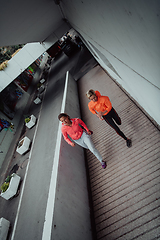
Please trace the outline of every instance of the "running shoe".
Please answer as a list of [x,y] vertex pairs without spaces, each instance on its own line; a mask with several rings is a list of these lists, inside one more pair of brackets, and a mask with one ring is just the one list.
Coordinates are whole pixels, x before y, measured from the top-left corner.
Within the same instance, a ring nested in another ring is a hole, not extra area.
[[102,162],[101,164],[103,169],[107,168],[106,167],[106,162]]
[[129,149],[132,145],[132,141],[129,139],[126,140],[127,147],[129,147]]

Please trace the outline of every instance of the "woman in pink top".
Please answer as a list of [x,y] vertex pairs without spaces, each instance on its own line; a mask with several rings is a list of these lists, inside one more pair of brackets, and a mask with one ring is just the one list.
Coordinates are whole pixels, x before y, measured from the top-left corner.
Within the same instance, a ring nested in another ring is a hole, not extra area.
[[[97,149],[95,147],[92,141],[90,136],[92,133],[93,132],[89,130],[86,125],[81,119],[77,118],[70,118],[67,114],[63,113],[61,113],[60,115],[59,113],[58,119],[62,122],[62,126],[61,130],[64,138],[67,143],[74,147],[76,143],[81,146],[85,148],[90,150],[97,158],[100,162],[102,166],[102,168],[106,169],[106,162],[103,161],[101,156]],[[69,138],[68,135],[69,135],[71,137]],[[70,140],[70,139],[71,138],[73,141]],[[84,130],[85,128],[86,132]],[[83,126],[83,130],[82,128]]]

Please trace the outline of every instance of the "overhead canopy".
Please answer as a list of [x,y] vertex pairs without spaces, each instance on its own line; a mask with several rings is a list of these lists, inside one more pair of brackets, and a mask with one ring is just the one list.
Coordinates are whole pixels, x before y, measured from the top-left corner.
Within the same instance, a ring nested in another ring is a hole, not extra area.
[[0,46],[7,46],[27,43],[34,42],[41,42],[45,40],[50,34],[54,32],[64,23],[63,18],[64,18],[61,12],[59,6],[54,2],[59,2],[52,0],[29,0],[25,1],[15,0],[10,1],[6,1],[5,4],[1,4],[1,8],[0,21],[1,19],[0,32],[2,33],[0,39]]

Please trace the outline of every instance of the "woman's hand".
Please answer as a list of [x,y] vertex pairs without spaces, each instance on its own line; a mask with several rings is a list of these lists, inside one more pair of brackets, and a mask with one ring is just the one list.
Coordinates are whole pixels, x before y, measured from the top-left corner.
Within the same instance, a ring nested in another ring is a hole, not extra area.
[[92,135],[94,133],[90,130],[86,133],[88,133],[88,135]]
[[101,120],[103,120],[103,116],[102,118],[103,113],[100,111],[101,112],[97,112],[97,117]]
[[71,144],[72,147],[75,147],[75,143],[73,141]]
[[97,112],[97,116],[100,120],[104,120],[103,117],[104,114],[108,112],[106,109],[104,112],[99,111],[101,112]]

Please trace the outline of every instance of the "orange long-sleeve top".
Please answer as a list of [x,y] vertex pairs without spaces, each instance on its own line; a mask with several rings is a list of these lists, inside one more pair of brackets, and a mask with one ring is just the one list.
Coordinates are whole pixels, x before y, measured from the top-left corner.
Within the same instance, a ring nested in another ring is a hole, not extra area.
[[103,115],[107,115],[109,111],[110,112],[112,108],[112,105],[108,96],[101,96],[100,92],[99,91],[95,91],[96,95],[98,99],[96,102],[92,101],[89,102],[88,105],[90,111],[94,114],[101,111],[102,112],[106,111],[107,109],[107,112]]
[[71,145],[72,143],[73,142],[69,139],[68,135],[74,140],[79,140],[77,139],[81,138],[82,134],[83,134],[83,130],[80,126],[80,125],[84,127],[88,133],[89,130],[86,125],[81,119],[77,118],[73,118],[71,119],[70,119],[72,123],[72,126],[66,126],[66,125],[62,123],[62,125],[61,130],[63,135],[66,142]]

